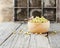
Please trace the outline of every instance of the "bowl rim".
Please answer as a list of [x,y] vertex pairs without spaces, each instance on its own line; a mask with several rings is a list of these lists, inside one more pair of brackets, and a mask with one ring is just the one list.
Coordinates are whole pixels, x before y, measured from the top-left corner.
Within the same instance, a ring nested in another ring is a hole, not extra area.
[[27,21],[29,22],[27,23],[38,24],[50,23],[50,21],[49,21],[42,23],[38,22],[40,23],[37,22],[37,23]]

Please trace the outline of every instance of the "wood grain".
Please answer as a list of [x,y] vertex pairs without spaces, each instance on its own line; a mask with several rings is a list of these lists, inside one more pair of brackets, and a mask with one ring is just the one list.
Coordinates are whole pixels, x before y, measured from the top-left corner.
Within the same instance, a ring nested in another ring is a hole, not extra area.
[[27,33],[27,24],[23,24],[16,32],[20,32],[18,31],[22,30],[24,31],[20,34],[17,33],[12,35],[6,42],[1,45],[1,47],[6,48],[50,48],[49,41],[48,43],[48,38],[42,35],[33,34],[29,35],[25,34],[26,31]]
[[15,23],[11,22],[10,23],[8,22],[4,23],[0,23],[0,45],[10,37],[11,35],[20,24]]

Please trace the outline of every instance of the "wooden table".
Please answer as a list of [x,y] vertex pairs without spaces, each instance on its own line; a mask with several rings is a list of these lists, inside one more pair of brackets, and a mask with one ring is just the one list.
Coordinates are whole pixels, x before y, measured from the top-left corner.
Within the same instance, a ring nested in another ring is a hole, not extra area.
[[[60,48],[60,32],[59,31],[60,27],[60,23],[52,23],[50,29],[50,33],[49,31],[47,35],[47,33],[45,34],[38,34],[40,35],[29,33],[28,34],[25,32],[28,32],[27,23],[20,23],[16,22],[18,23],[12,22],[7,22],[3,23],[0,23],[0,48]],[[55,31],[57,32],[52,32]],[[48,36],[45,36],[46,35]]]

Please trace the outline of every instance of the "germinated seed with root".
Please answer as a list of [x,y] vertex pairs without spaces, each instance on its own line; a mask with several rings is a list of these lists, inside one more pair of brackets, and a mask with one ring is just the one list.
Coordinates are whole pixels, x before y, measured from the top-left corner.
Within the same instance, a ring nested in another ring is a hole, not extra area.
[[57,33],[57,31],[53,31],[50,33],[55,34]]
[[13,33],[14,34],[16,34],[15,30]]
[[22,30],[20,30],[18,33],[19,34],[20,34],[24,31]]
[[56,34],[56,31],[54,31],[52,32]]
[[23,32],[23,30],[21,30],[18,32]]

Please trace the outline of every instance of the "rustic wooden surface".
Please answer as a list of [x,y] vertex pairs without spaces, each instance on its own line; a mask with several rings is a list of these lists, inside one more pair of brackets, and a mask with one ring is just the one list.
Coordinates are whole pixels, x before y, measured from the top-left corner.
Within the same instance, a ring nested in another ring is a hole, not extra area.
[[[8,23],[1,23],[0,26],[0,48],[60,48],[60,31],[59,33],[60,24],[58,23],[51,24],[51,28],[50,29],[51,31],[49,32],[47,37],[43,36],[45,35],[39,34],[41,35],[34,34],[30,33],[32,34],[26,34],[26,32],[28,32],[27,24],[26,23],[20,24],[22,23],[17,23],[12,22]],[[52,31],[56,31],[57,32],[54,32]],[[11,33],[12,33],[12,34],[11,35]],[[8,38],[8,36],[9,36],[9,37]]]

